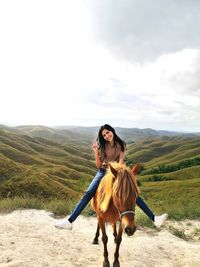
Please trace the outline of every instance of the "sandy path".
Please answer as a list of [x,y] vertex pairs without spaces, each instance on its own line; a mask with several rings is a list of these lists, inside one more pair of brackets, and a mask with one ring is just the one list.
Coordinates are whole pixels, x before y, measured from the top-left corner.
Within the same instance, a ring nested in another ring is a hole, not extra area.
[[[101,266],[102,258],[102,244],[100,240],[100,245],[91,245],[93,239],[96,226],[96,218],[87,218],[80,216],[75,223],[72,231],[55,229],[54,224],[57,220],[50,216],[49,212],[34,210],[25,210],[23,211],[15,211],[6,215],[0,215],[0,267],[45,267],[49,266],[54,267],[82,267],[92,267]],[[146,228],[139,228],[133,237],[127,237],[124,235],[120,250],[120,257],[121,267],[157,267],[164,266],[169,267],[173,266],[182,267],[191,266],[200,267],[200,242],[185,241],[173,235],[165,229],[159,231]],[[112,264],[113,258],[114,244],[112,236],[112,230],[110,224],[107,227],[109,239],[108,245],[109,249],[110,261]],[[200,224],[196,226],[200,228]]]

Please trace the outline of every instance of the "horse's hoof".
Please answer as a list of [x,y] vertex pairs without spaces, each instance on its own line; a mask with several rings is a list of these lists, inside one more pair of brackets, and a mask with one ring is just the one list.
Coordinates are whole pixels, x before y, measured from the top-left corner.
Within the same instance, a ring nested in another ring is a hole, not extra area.
[[103,267],[110,267],[110,265],[109,261],[104,261],[103,263]]
[[119,261],[114,261],[113,263],[113,267],[120,267],[120,265]]
[[94,239],[92,243],[92,244],[96,244],[94,245],[99,244],[97,239]]

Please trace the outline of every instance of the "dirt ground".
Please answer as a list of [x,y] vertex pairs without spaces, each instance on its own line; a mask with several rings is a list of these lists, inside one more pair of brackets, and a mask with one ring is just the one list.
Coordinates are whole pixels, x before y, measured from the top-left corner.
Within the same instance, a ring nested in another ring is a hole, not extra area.
[[[103,248],[101,240],[99,245],[91,245],[96,228],[96,219],[92,217],[88,218],[81,216],[76,220],[72,231],[64,230],[59,230],[53,226],[57,221],[51,213],[41,210],[22,210],[0,215],[0,267],[84,267],[88,266],[91,267],[102,266],[103,255]],[[134,236],[128,237],[124,234],[120,249],[120,259],[121,267],[158,267],[162,266],[169,267],[187,267],[200,267],[200,221],[189,221],[177,222],[167,221],[164,227],[159,230],[139,226]],[[110,225],[106,225],[109,239],[108,244],[110,264],[112,265],[115,246],[112,235],[112,229]],[[176,231],[176,236],[171,233]],[[182,236],[183,238],[177,237]]]

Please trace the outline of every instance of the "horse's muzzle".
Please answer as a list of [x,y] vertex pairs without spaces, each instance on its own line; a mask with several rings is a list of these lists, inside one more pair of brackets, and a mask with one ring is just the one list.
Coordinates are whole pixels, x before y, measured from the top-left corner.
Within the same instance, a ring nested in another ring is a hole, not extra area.
[[125,233],[129,236],[133,235],[136,230],[136,227],[126,227],[125,229]]

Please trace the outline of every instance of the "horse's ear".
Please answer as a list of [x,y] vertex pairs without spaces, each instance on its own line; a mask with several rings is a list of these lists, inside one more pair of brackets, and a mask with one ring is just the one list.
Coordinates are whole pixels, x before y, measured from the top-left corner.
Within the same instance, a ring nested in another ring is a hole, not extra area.
[[110,169],[115,178],[117,177],[118,171],[113,167],[111,166],[113,165],[109,164]]
[[138,172],[139,168],[139,164],[137,163],[133,166],[132,171],[135,176]]

